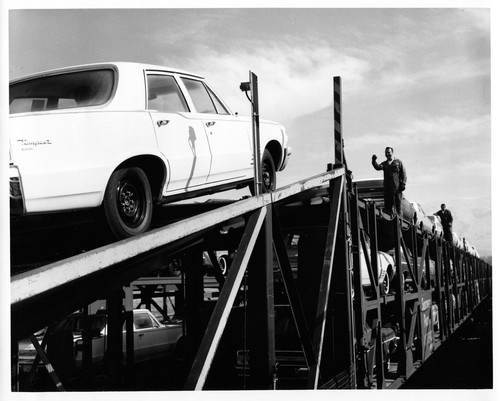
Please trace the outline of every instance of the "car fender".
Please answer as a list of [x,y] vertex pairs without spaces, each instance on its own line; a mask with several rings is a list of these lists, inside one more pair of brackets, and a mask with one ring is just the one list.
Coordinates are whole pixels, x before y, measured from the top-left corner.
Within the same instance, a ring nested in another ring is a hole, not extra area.
[[100,206],[109,177],[115,169],[126,161],[141,155],[154,155],[166,164],[165,160],[158,150],[154,131],[148,113],[111,112],[97,111],[93,112],[59,111],[61,112],[11,116],[10,122],[12,162],[19,168],[27,212],[52,211],[93,207]]

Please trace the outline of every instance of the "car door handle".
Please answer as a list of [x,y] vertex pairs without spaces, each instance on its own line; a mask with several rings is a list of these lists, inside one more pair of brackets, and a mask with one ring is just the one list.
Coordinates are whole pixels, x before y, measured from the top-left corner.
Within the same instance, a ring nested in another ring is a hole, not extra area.
[[216,122],[214,121],[208,121],[210,122],[206,122],[206,126],[209,127],[214,126]]
[[144,335],[144,333],[142,333],[137,336],[139,337],[143,337]]
[[158,120],[157,123],[158,127],[166,126],[169,122],[169,120]]

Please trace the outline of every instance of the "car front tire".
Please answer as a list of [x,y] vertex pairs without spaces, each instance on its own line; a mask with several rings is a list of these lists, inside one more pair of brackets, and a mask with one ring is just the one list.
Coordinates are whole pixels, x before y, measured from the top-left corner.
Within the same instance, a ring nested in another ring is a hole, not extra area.
[[266,193],[270,192],[276,189],[276,170],[274,161],[270,152],[266,149],[264,152],[262,162],[262,180],[263,192]]
[[152,221],[153,207],[151,190],[147,176],[142,169],[135,167],[118,169],[112,174],[106,188],[103,205],[104,205],[104,210],[109,227],[114,235],[118,239],[122,239],[134,236],[142,233],[148,230]]
[[[265,149],[263,154],[262,161],[262,193],[268,193],[274,191],[276,188],[276,169],[274,161],[271,154],[269,150]],[[255,194],[254,185],[253,182],[250,186],[250,191],[253,197]]]

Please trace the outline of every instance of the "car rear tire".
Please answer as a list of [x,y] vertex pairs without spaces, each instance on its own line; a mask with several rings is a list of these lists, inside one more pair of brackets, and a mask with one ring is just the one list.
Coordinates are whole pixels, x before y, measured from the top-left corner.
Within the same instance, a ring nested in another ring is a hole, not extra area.
[[153,211],[152,197],[151,190],[147,176],[142,169],[135,167],[117,170],[112,174],[105,191],[103,206],[109,227],[114,235],[118,239],[122,239],[134,236],[147,231],[151,224]]

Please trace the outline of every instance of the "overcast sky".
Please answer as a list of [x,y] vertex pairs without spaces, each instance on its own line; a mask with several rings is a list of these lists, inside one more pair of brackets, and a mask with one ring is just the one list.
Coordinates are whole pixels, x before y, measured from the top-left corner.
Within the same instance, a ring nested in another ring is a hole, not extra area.
[[286,170],[278,176],[278,184],[287,184],[324,171],[333,158],[333,76],[341,76],[343,92],[343,127],[346,159],[355,179],[383,176],[371,167],[371,155],[375,153],[383,161],[385,145],[395,147],[395,156],[405,163],[408,176],[406,197],[421,204],[428,214],[434,213],[444,201],[455,216],[454,230],[477,247],[482,256],[491,255],[491,118],[490,13],[488,9],[429,8],[423,9],[355,8],[193,9],[104,9],[12,10],[8,13],[9,35],[9,78],[62,66],[105,61],[138,61],[176,67],[204,75],[234,111],[249,115],[249,103],[239,89],[240,82],[248,80],[248,71],[252,70],[259,78],[260,112],[262,117],[285,124],[294,153]]

